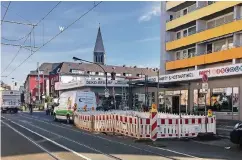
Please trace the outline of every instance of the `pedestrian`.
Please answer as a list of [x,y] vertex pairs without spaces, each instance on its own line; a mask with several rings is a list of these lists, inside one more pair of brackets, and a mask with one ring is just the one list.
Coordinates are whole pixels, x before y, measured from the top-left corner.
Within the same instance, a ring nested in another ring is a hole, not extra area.
[[32,114],[33,110],[33,105],[31,101],[29,105],[30,114]]

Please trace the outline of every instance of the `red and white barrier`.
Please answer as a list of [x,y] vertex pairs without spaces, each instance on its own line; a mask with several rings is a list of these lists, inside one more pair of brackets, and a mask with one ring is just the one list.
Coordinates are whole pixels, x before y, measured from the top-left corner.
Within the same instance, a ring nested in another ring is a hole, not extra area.
[[75,125],[84,130],[91,131],[92,131],[93,126],[92,128],[93,116],[91,115],[75,114],[74,119],[74,121]]
[[151,140],[155,141],[157,138],[157,127],[158,113],[156,112],[151,112]]
[[74,120],[75,124],[80,128],[85,130],[99,132],[115,133],[140,139],[152,139],[154,142],[158,137],[158,139],[163,138],[171,138],[192,137],[196,137],[200,133],[211,132],[216,134],[216,120],[215,116],[211,117],[201,116],[186,115],[180,118],[176,115],[171,115],[165,116],[164,113],[161,114],[156,112],[150,113],[150,117],[143,116],[141,117],[138,116],[138,113],[133,114],[128,114],[122,111],[117,113],[113,112],[87,112],[77,113]]
[[108,114],[103,114],[99,115],[95,115],[94,118],[94,131],[101,132],[114,132],[114,123],[113,119],[114,115]]

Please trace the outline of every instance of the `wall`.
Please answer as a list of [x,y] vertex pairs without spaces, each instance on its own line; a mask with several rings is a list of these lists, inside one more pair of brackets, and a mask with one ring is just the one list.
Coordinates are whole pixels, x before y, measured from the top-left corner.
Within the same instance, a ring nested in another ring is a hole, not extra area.
[[[38,90],[37,86],[38,84],[37,77],[39,76],[35,75],[30,75],[28,80],[29,82],[29,87],[28,92],[30,93],[31,91],[31,96],[36,96],[37,99],[38,95]],[[43,88],[45,93],[46,91],[46,83],[44,87],[43,85],[43,76],[40,76],[40,87],[41,85],[40,89],[40,93],[43,93]],[[48,78],[48,76],[45,76],[45,78]]]
[[59,74],[51,74],[53,75],[49,75],[49,92],[50,96],[53,96],[58,95],[58,92],[54,90],[55,86],[55,82],[59,82]]

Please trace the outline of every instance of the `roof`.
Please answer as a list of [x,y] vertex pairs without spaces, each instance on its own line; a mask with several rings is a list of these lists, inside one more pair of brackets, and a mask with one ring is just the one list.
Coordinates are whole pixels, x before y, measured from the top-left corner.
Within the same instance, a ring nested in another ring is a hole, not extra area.
[[99,27],[98,32],[95,45],[94,50],[94,52],[98,52],[105,53],[105,51],[102,38],[100,26]]
[[[44,72],[45,75],[49,75],[49,71],[50,73],[52,71],[60,65],[60,63],[43,63],[39,66],[39,70],[41,71],[45,71]],[[29,75],[38,75],[38,73],[37,68],[36,70],[30,71]]]
[[[123,75],[123,73],[130,74],[132,74],[132,77],[136,77],[138,73],[140,76],[141,74],[144,75],[153,76],[157,75],[157,72],[150,68],[142,68],[128,67],[108,65],[101,65],[104,69],[106,72],[110,73],[114,71],[117,74],[121,74],[122,77]],[[59,73],[64,74],[71,74],[71,69],[81,70],[87,72],[87,71],[92,72],[103,72],[103,71],[98,65],[86,63],[81,63],[67,62],[63,62],[63,63],[60,67]]]

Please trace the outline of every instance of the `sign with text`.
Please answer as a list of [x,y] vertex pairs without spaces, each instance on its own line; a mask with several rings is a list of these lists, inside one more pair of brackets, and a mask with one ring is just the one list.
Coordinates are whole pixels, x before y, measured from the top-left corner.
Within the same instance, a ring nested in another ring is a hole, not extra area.
[[[56,82],[55,85],[55,90],[60,90],[76,88],[85,86],[89,86],[104,87],[106,86],[106,81],[104,80],[90,80],[82,79],[82,80],[66,83]],[[107,82],[107,86],[110,87],[128,87],[128,86],[127,82],[129,81],[123,80],[108,80]]]
[[[201,79],[201,78],[205,73],[207,76],[207,78],[214,77],[219,77],[235,75],[242,75],[242,63],[238,63],[240,64],[236,64],[225,66],[217,67],[204,69],[198,70],[188,71],[184,72],[180,72],[172,74],[163,75],[159,76],[159,81],[160,83],[173,82],[183,81],[196,80]],[[158,82],[157,79],[157,77],[153,76],[155,77],[148,77],[148,80],[151,81]],[[139,79],[142,80],[144,79]]]

